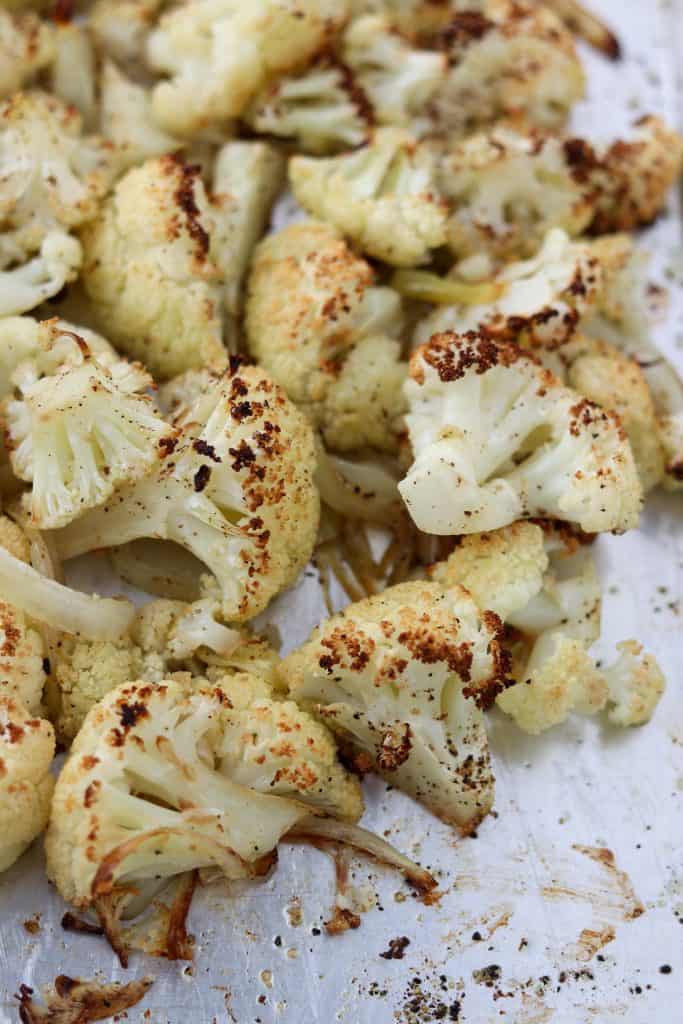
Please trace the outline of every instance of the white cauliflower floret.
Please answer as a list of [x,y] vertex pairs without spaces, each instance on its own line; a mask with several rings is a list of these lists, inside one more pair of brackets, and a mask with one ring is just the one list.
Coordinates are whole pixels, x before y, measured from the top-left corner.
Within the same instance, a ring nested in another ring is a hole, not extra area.
[[624,531],[637,525],[643,495],[630,446],[616,415],[600,409],[567,387],[514,344],[475,335],[437,334],[411,357],[411,377],[404,387],[410,410],[406,419],[415,462],[398,488],[418,528],[431,534],[458,535],[494,529],[524,517],[543,516],[575,523],[587,532]]
[[53,529],[67,524],[89,509],[102,504],[120,486],[146,475],[175,442],[175,431],[156,414],[146,393],[154,381],[141,367],[121,360],[97,358],[91,353],[84,338],[48,325],[42,348],[32,359],[19,365],[12,375],[15,396],[2,403],[5,431],[13,469],[20,478],[33,484],[28,503],[33,523],[41,529]]
[[99,217],[82,232],[84,252],[83,284],[113,342],[133,357],[142,359],[156,377],[169,378],[187,369],[205,366],[222,369],[227,359],[222,340],[220,274],[210,255],[211,209],[198,169],[173,156],[165,156],[129,171],[117,185],[113,196],[103,205]]
[[55,53],[50,68],[49,79],[51,92],[67,105],[75,107],[82,116],[86,127],[91,128],[96,125],[98,117],[97,74],[97,58],[89,28],[83,24],[68,21],[56,23],[54,41]]
[[222,274],[225,310],[235,321],[241,314],[243,281],[255,246],[266,228],[272,205],[281,187],[285,174],[284,159],[274,147],[262,142],[235,141],[228,143],[219,150],[214,163],[212,204],[214,212],[215,229],[211,238],[211,253]]
[[611,723],[622,727],[640,725],[649,721],[665,689],[665,679],[657,662],[653,656],[643,653],[643,647],[634,640],[627,640],[617,644],[619,655],[616,662],[603,670],[608,685],[608,718]]
[[464,135],[498,119],[509,118],[555,130],[562,127],[572,107],[584,95],[584,73],[576,52],[572,35],[552,12],[542,5],[529,5],[510,0],[495,6],[488,16],[471,9],[455,13],[442,38],[451,65],[444,87],[433,97],[432,112],[437,129],[448,134],[455,132]]
[[368,16],[353,20],[342,36],[340,51],[344,64],[348,66],[369,99],[377,121],[382,124],[396,124],[410,129],[413,133],[418,134],[429,129],[429,119],[425,112],[444,83],[448,72],[448,60],[446,54],[416,48],[394,28],[388,18],[380,16]]
[[590,310],[596,308],[604,283],[604,273],[599,254],[590,243],[572,242],[562,229],[553,229],[548,233],[541,248],[533,258],[506,265],[489,280],[474,285],[451,277],[442,278],[425,272],[401,272],[394,278],[393,286],[408,297],[440,303],[418,326],[415,337],[418,342],[426,342],[434,333],[451,330],[460,333],[483,330],[488,336],[544,346],[558,345],[567,341]]
[[[127,950],[117,922],[133,886],[198,868],[215,868],[229,878],[254,878],[267,872],[274,860],[279,839],[321,806],[343,820],[356,821],[363,808],[358,784],[336,761],[333,744],[300,712],[272,707],[267,697],[257,696],[258,683],[245,680],[257,701],[253,712],[243,706],[239,679],[204,688],[189,676],[156,684],[132,683],[113,690],[89,714],[58,780],[46,842],[48,873],[63,897],[80,909],[95,908],[113,946],[125,964]],[[259,766],[255,753],[255,747],[274,750],[274,759]],[[304,735],[295,744],[291,741],[294,721]]]
[[408,366],[401,356],[401,343],[381,335],[370,335],[360,340],[348,354],[338,375],[331,382],[321,405],[317,410],[317,423],[326,443],[331,449],[342,452],[368,447],[391,452],[397,449],[404,427],[403,418],[408,408],[403,392],[403,386],[407,378]]
[[53,32],[50,25],[31,12],[22,12],[12,13],[0,7],[0,99],[9,96],[20,88],[51,62],[54,52]]
[[[81,246],[77,239],[60,230],[52,230],[47,233],[40,245],[39,253],[21,265],[8,269],[0,269],[0,317],[15,316],[35,308],[59,293],[68,284],[75,280],[80,270],[83,255]],[[0,263],[4,262],[2,258],[3,237],[0,233]],[[17,254],[19,260],[23,259],[23,253]]]
[[154,113],[161,125],[171,132],[188,135],[242,114],[253,97],[273,78],[302,68],[327,46],[347,17],[347,0],[255,0],[247,5],[240,0],[195,0],[166,13],[148,39],[147,58],[154,70],[170,75],[170,79],[155,86],[152,98]]
[[120,361],[111,345],[102,336],[87,328],[58,319],[40,322],[29,316],[13,316],[0,319],[0,398],[8,397],[14,386],[12,378],[20,364],[35,360],[39,355],[44,359],[45,353],[51,342],[61,334],[66,336],[68,342],[69,335],[77,335],[83,339],[93,355],[107,365]]
[[129,168],[152,158],[176,151],[182,147],[182,142],[162,130],[156,123],[152,115],[150,93],[148,89],[124,75],[110,60],[103,65],[100,80],[100,122],[102,133],[118,147],[119,160],[122,167]]
[[[358,385],[358,358],[346,369],[355,347],[366,338],[383,336],[375,346],[364,387],[371,394],[381,394],[385,413],[377,423],[370,415],[364,424],[355,419],[360,438],[366,429],[365,443],[372,444],[379,431],[389,446],[387,430],[392,433],[394,416],[402,407],[401,399],[388,395],[388,385],[402,373],[399,349],[385,336],[398,333],[402,322],[399,297],[390,289],[373,286],[374,274],[368,263],[355,256],[333,228],[317,222],[292,225],[262,241],[256,250],[249,279],[246,312],[247,345],[250,352],[325,433],[330,443],[343,439],[345,433],[337,417]],[[386,373],[388,377],[386,391],[381,376]],[[368,352],[369,342],[361,351]]]
[[650,490],[663,480],[665,465],[664,451],[654,402],[643,371],[638,363],[608,343],[582,335],[578,335],[560,349],[558,355],[567,369],[567,382],[580,394],[604,408],[616,412],[628,436],[644,492]]
[[125,66],[140,66],[144,61],[147,37],[164,5],[167,0],[95,0],[88,12],[88,27],[100,51],[108,57]]
[[176,447],[150,476],[116,492],[107,504],[89,512],[59,534],[59,544],[65,557],[146,537],[173,541],[196,556],[218,580],[222,597],[222,614],[225,621],[246,621],[262,611],[274,596],[294,581],[312,553],[318,524],[319,500],[312,478],[315,465],[313,434],[305,418],[258,367],[241,367],[236,359],[229,370],[201,395],[189,411]]
[[32,716],[22,704],[11,696],[0,694],[0,872],[9,868],[47,825],[54,782],[49,770],[55,751],[54,733],[51,725],[46,721]]
[[[44,643],[40,634],[30,623],[25,614],[6,601],[0,599],[0,697],[13,697],[20,701],[30,715],[38,715],[42,712],[43,692],[46,680]],[[7,547],[4,538],[0,538],[3,547]]]
[[333,224],[368,254],[397,266],[411,266],[428,261],[431,250],[445,243],[447,215],[445,205],[437,192],[435,157],[425,144],[419,144],[399,129],[385,128],[377,131],[368,145],[357,151],[335,157],[319,158],[296,156],[289,161],[290,184],[297,199],[310,213]]
[[[111,143],[98,136],[83,136],[81,114],[53,96],[41,92],[17,93],[0,107],[0,224],[3,235],[9,235],[16,247],[28,254],[37,250],[49,231],[59,228],[70,229],[79,227],[94,217],[116,174],[116,157]],[[5,238],[0,238],[0,252],[9,245]]]
[[453,206],[448,229],[448,243],[459,260],[484,250],[497,259],[507,259],[535,254],[551,228],[561,228],[571,236],[579,235],[590,223],[594,213],[594,207],[587,190],[576,181],[565,155],[566,143],[554,136],[519,132],[500,125],[487,133],[479,133],[457,143],[444,154],[440,161],[439,180],[441,191]]
[[492,613],[481,613],[467,593],[458,586],[446,591],[434,583],[415,582],[392,587],[380,594],[352,605],[320,626],[305,645],[282,661],[281,676],[294,700],[313,711],[355,751],[359,768],[374,768],[390,782],[426,804],[438,816],[465,829],[473,829],[491,808],[494,782],[490,767],[486,734],[480,708],[492,702],[503,683],[508,662],[499,641],[500,620]]
[[298,149],[315,154],[327,153],[357,147],[368,140],[373,111],[365,94],[346,67],[326,55],[302,75],[279,78],[256,96],[242,117],[256,132],[295,140]]

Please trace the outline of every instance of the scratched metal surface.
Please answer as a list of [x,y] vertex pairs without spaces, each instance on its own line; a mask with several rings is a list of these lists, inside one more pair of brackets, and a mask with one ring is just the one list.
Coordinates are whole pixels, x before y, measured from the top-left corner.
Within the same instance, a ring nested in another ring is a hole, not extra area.
[[[304,1024],[366,1024],[457,1019],[471,1024],[512,1023],[674,1024],[683,1018],[683,730],[681,622],[677,608],[683,574],[682,498],[659,497],[651,501],[639,532],[599,541],[599,558],[606,586],[604,628],[606,652],[620,639],[636,635],[658,654],[670,685],[654,721],[644,730],[621,732],[579,718],[539,739],[526,738],[497,716],[491,719],[491,740],[498,783],[495,811],[473,839],[461,840],[407,799],[375,780],[366,784],[367,824],[437,872],[446,893],[439,906],[423,907],[394,874],[354,860],[354,881],[377,906],[365,913],[361,929],[333,939],[317,933],[334,896],[332,863],[316,850],[283,846],[277,873],[263,884],[220,886],[198,894],[190,923],[198,941],[194,967],[136,958],[124,973],[101,940],[63,934],[59,924],[64,906],[44,878],[39,844],[0,880],[0,1024],[18,1020],[13,994],[21,981],[38,988],[61,973],[120,980],[150,972],[157,980],[147,999],[127,1019],[177,1024],[218,1022]],[[587,52],[589,99],[576,118],[577,127],[595,137],[617,132],[641,112],[660,111],[680,123],[674,56],[683,52],[683,3],[633,0],[591,0],[618,27],[627,58],[616,67]],[[658,334],[662,346],[683,371],[683,260],[677,202],[645,239],[655,254],[653,276],[671,288],[670,317]],[[322,614],[319,589],[312,575],[278,604],[271,616],[280,627],[286,650],[304,638]],[[410,938],[403,961],[378,956],[397,935]],[[588,961],[590,931],[603,938],[616,937]],[[603,847],[613,851],[616,869],[592,859],[589,853]],[[90,583],[103,585],[102,566],[95,561],[86,574]],[[39,932],[29,935],[23,922],[39,914]],[[632,919],[637,900],[646,912]]]

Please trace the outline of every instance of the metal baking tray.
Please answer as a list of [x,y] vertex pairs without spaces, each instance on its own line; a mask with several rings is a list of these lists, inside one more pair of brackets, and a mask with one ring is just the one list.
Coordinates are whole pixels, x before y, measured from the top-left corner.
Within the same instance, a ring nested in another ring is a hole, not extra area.
[[[65,933],[59,925],[65,907],[44,876],[41,842],[0,878],[0,1024],[18,1020],[15,993],[22,982],[38,989],[60,973],[105,981],[153,975],[157,980],[142,1004],[127,1012],[127,1020],[174,1024],[276,1024],[403,1024],[442,1020],[480,1024],[507,1021],[517,1024],[675,1024],[683,1019],[683,745],[681,610],[683,567],[682,496],[657,495],[649,500],[641,529],[621,538],[604,537],[597,543],[604,586],[604,651],[611,654],[618,640],[635,636],[656,654],[668,678],[668,690],[651,724],[639,730],[621,731],[579,717],[537,739],[528,737],[494,713],[489,730],[497,780],[495,811],[472,838],[462,839],[404,796],[375,779],[365,780],[366,824],[438,874],[444,895],[436,906],[424,906],[396,874],[360,859],[350,861],[351,896],[366,908],[360,929],[332,938],[321,929],[335,897],[335,866],[326,854],[304,846],[282,845],[277,871],[262,884],[224,883],[197,892],[189,919],[197,951],[193,965],[134,956],[124,972],[104,940]],[[591,5],[615,27],[624,46],[624,59],[614,64],[582,47],[588,71],[588,99],[576,113],[575,127],[592,138],[614,136],[642,113],[658,112],[681,127],[681,82],[676,73],[683,51],[683,3],[678,0],[591,0]],[[669,309],[656,340],[683,372],[683,257],[678,198],[673,198],[667,213],[642,239],[653,253],[652,277],[670,289]],[[309,571],[294,590],[278,600],[267,618],[279,627],[285,652],[302,640],[325,613],[316,573]],[[106,564],[95,558],[78,567],[77,580],[106,592]],[[398,936],[410,939],[400,960],[380,956]]]

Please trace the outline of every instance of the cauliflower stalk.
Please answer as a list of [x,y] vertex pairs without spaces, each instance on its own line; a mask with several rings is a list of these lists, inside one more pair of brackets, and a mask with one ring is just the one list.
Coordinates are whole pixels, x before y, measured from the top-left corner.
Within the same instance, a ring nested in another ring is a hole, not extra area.
[[83,338],[47,324],[41,352],[17,367],[11,377],[16,397],[8,398],[3,405],[6,436],[13,468],[18,477],[33,484],[29,504],[33,523],[43,530],[65,526],[84,512],[103,503],[119,486],[146,475],[174,443],[174,430],[155,413],[145,392],[154,382],[141,367],[110,357],[94,357]]
[[55,751],[54,731],[47,721],[34,717],[17,698],[2,692],[0,696],[0,872],[10,867],[47,825],[54,782],[50,772],[50,767]]
[[127,353],[144,361],[154,375],[164,379],[189,369],[207,366],[222,369],[228,357],[222,345],[221,277],[210,252],[212,217],[209,201],[197,167],[191,166],[174,156],[164,156],[129,171],[118,183],[113,196],[104,204],[97,219],[83,230],[84,264],[82,282],[113,342]]
[[410,377],[404,388],[410,409],[406,419],[415,462],[398,488],[418,528],[431,534],[457,535],[495,529],[525,517],[543,516],[575,523],[587,532],[624,531],[637,525],[643,497],[631,449],[616,414],[605,412],[565,386],[516,345],[476,335],[435,334],[429,344],[413,353]]
[[290,183],[298,201],[314,216],[330,222],[368,254],[396,266],[413,266],[427,261],[431,251],[445,242],[447,217],[445,206],[437,191],[435,158],[426,144],[419,144],[399,129],[385,128],[376,131],[371,142],[358,151],[334,157],[320,158],[297,156],[290,159],[289,168]]
[[175,449],[170,445],[167,457],[148,477],[115,492],[107,504],[86,514],[59,534],[58,542],[63,555],[68,558],[100,547],[120,545],[142,537],[174,541],[197,557],[219,581],[224,620],[245,621],[262,611],[274,596],[294,581],[312,553],[318,523],[319,499],[312,478],[315,464],[313,434],[305,419],[260,369],[241,365],[235,359],[230,369],[200,396],[188,412]]
[[197,868],[214,868],[230,878],[252,878],[264,874],[272,865],[279,840],[312,812],[325,811],[353,823],[363,811],[358,781],[346,774],[337,761],[335,748],[325,731],[292,704],[274,704],[261,681],[243,676],[210,687],[188,677],[151,684],[135,682],[114,689],[90,712],[57,783],[46,844],[48,873],[63,897],[80,909],[94,907],[123,963],[127,955],[116,920],[135,887]]
[[355,256],[333,228],[316,222],[291,225],[262,241],[256,250],[249,279],[246,312],[246,333],[249,352],[268,370],[320,430],[329,446],[345,450],[370,445],[391,451],[396,445],[399,421],[405,407],[397,386],[407,371],[398,344],[389,337],[401,329],[400,299],[391,289],[374,286],[374,273],[365,261]]
[[377,770],[384,778],[426,804],[438,817],[471,831],[491,808],[494,784],[481,708],[492,702],[505,680],[507,661],[500,643],[500,620],[492,613],[481,613],[467,593],[458,586],[445,590],[435,583],[414,582],[391,587],[378,595],[352,605],[317,629],[308,642],[281,662],[280,675],[293,698],[321,718],[355,754],[358,767]]
[[153,113],[163,128],[173,133],[189,135],[241,115],[255,95],[273,78],[302,68],[324,49],[348,16],[348,4],[342,0],[259,0],[246,4],[240,0],[196,0],[165,13],[148,38],[147,59],[154,69],[171,77],[155,86],[152,97]]

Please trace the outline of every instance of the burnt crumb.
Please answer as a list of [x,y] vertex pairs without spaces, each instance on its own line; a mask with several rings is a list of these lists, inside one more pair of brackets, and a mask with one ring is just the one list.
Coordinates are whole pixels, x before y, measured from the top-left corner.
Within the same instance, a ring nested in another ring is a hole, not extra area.
[[103,929],[99,926],[84,920],[77,917],[71,912],[66,912],[61,919],[61,926],[65,931],[98,936],[104,935]]
[[335,905],[331,919],[323,924],[328,935],[333,935],[342,934],[349,930],[355,930],[359,928],[361,924],[361,919],[359,915],[345,908],[341,908]]
[[162,450],[164,457],[171,455],[177,446],[178,438],[169,436],[160,438],[157,443],[158,447]]
[[209,458],[216,463],[220,463],[221,459],[216,453],[214,446],[200,438],[196,438],[193,442],[192,446],[195,452],[201,455]]
[[15,997],[19,1000],[19,1015],[23,1024],[54,1024],[71,1022],[79,1024],[115,1017],[140,1002],[153,983],[153,978],[147,977],[124,984],[100,984],[95,981],[84,981],[61,975],[55,978],[53,991],[46,993],[44,1005],[37,1005],[33,1000],[34,990],[23,983]]
[[446,1021],[457,1022],[461,1020],[461,1013],[463,996],[453,1001],[448,1001],[441,995],[449,990],[447,980],[443,975],[439,978],[438,994],[428,991],[426,987],[427,980],[415,975],[410,981],[405,992],[401,1018],[408,1024],[416,1024],[423,1021]]
[[202,464],[195,473],[193,480],[193,485],[195,492],[200,493],[205,489],[210,479],[212,471],[210,467],[206,464]]
[[388,949],[379,954],[380,957],[387,960],[399,960],[403,959],[406,948],[410,945],[410,940],[406,936],[402,936],[389,940]]
[[274,945],[279,948],[282,946],[282,941],[283,941],[280,935],[276,935],[274,939]]
[[500,980],[502,971],[500,966],[496,964],[492,964],[482,968],[478,969],[472,972],[473,979],[479,984],[485,985],[487,987],[491,987]]
[[483,941],[483,936],[478,930],[472,933],[472,941],[477,942]]
[[256,460],[256,454],[246,441],[243,439],[237,448],[229,448],[228,451],[233,460],[231,467],[236,473],[247,467],[252,465]]
[[659,973],[664,975],[668,975],[672,973],[672,968],[669,964],[665,964],[659,967]]

